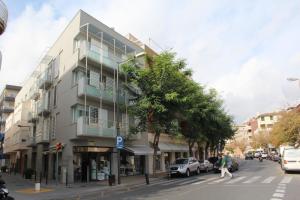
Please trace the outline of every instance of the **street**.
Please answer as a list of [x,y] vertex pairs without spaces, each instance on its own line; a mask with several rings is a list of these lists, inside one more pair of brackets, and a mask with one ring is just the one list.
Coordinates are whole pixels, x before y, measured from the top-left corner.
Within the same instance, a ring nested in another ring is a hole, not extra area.
[[245,161],[242,161],[239,171],[234,173],[234,178],[232,179],[226,178],[220,179],[218,174],[211,173],[207,174],[204,173],[199,176],[194,176],[187,178],[180,177],[169,180],[166,179],[153,182],[149,186],[145,185],[133,188],[121,190],[102,196],[102,197],[97,194],[81,197],[81,199],[109,199],[132,200],[151,200],[155,199],[164,200],[192,200],[196,199],[215,200],[221,199],[224,200],[267,200],[265,199],[274,200],[298,200],[300,193],[299,189],[300,179],[300,174],[294,173],[285,175],[281,170],[279,164],[271,161],[265,160],[261,163],[256,160],[249,160]]

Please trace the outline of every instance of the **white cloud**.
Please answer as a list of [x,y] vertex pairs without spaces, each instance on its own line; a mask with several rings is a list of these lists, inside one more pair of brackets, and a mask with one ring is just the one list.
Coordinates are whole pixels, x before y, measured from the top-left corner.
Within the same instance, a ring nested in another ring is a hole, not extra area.
[[37,10],[33,9],[31,6],[27,6],[22,14],[17,18],[9,22],[8,28],[1,38],[0,47],[3,54],[3,59],[2,68],[0,72],[0,84],[21,84],[24,79],[29,76],[31,72],[35,69],[42,54],[55,40],[66,25],[66,19],[62,18],[56,19],[53,10],[50,6],[45,4],[44,6]]
[[82,9],[109,26],[114,27],[119,32],[123,34],[130,32],[147,44],[149,36],[164,48],[171,47],[182,57],[186,58],[194,72],[194,80],[217,88],[225,99],[228,110],[235,115],[237,121],[242,121],[258,112],[271,111],[299,99],[299,89],[297,85],[286,81],[287,77],[293,76],[300,77],[299,45],[294,45],[300,43],[299,13],[300,5],[297,1],[271,3],[267,1],[263,2],[241,1],[229,2],[225,0],[212,1],[196,0],[187,2],[168,0],[163,1],[155,0],[124,0],[102,1],[96,0],[76,1],[58,0],[47,0],[42,6],[35,9],[29,6],[16,18],[9,22],[8,30],[0,39],[0,47],[3,53],[3,67],[0,73],[0,85],[6,83],[20,83],[35,68],[44,49],[52,44],[78,10]]

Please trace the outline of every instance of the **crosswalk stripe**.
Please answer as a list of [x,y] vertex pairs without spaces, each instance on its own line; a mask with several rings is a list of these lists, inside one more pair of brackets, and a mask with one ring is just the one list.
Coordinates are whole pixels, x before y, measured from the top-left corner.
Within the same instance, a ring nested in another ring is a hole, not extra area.
[[242,177],[238,177],[231,180],[227,182],[226,183],[226,184],[230,184],[238,182],[246,178],[245,176],[240,176]]
[[229,179],[225,178],[221,178],[218,180],[216,180],[212,182],[208,183],[209,184],[214,184],[226,181]]
[[284,177],[280,183],[290,183],[292,179],[292,177]]
[[173,180],[160,184],[164,186],[165,186],[178,183],[178,182],[182,182],[182,180]]
[[211,178],[201,181],[197,181],[199,182],[192,183],[192,185],[197,185],[211,181],[212,181],[220,178],[218,177],[214,177],[216,178]]
[[271,176],[262,181],[262,183],[267,184],[267,183],[271,183],[276,177],[275,176]]
[[253,177],[248,180],[242,183],[246,183],[246,184],[255,182],[257,180],[262,177],[260,176],[255,176]]
[[198,179],[191,179],[193,180],[186,181],[179,184],[177,185],[184,185],[198,181]]

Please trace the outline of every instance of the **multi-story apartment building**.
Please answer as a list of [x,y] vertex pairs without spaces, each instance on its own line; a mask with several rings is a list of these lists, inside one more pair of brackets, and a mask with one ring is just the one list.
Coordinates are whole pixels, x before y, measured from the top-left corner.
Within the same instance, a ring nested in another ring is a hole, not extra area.
[[256,117],[257,121],[257,130],[255,131],[262,132],[271,131],[274,125],[278,120],[280,118],[281,112],[273,112],[271,113],[265,113],[261,114]]
[[[135,91],[135,87],[127,83],[126,76],[119,67],[123,63],[133,56],[138,57],[140,68],[145,66],[143,55],[147,53],[154,53],[150,48],[130,39],[124,37],[111,28],[103,24],[86,13],[80,10],[72,20],[43,58],[16,98],[15,109],[21,112],[14,112],[6,122],[10,125],[6,128],[7,136],[5,140],[5,152],[10,155],[11,165],[21,172],[26,168],[32,168],[50,179],[59,178],[62,182],[66,181],[66,173],[69,182],[78,181],[103,180],[107,178],[109,174],[117,174],[117,167],[118,159],[115,147],[115,140],[118,126],[120,133],[126,140],[125,147],[121,152],[120,158],[122,175],[148,173],[152,173],[153,150],[148,142],[152,140],[152,134],[146,132],[131,136],[129,129],[134,125],[136,118],[127,114],[127,109],[130,102],[131,94]],[[178,141],[166,136],[162,136],[159,155],[156,159],[157,169],[165,171],[165,163],[171,163],[176,157],[187,156],[188,149],[186,143]],[[64,147],[57,152],[55,146],[60,142]]]
[[10,85],[5,85],[4,89],[3,90],[0,95],[0,132],[3,133],[4,133],[5,127],[5,122],[10,113],[12,113],[14,110],[14,106],[15,98],[18,93],[21,89],[21,87],[20,86]]
[[[4,89],[3,90],[0,95],[0,159],[4,160],[5,158],[3,154],[3,143],[5,135],[5,128],[6,120],[10,114],[11,112],[12,114],[14,110],[14,106],[15,98],[18,92],[20,91],[21,87],[13,85],[5,85]],[[4,163],[3,161],[2,164]]]

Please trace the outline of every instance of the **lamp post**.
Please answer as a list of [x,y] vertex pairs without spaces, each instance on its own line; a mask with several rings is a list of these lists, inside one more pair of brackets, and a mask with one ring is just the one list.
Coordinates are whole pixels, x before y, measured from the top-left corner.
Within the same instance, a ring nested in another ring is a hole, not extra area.
[[291,77],[287,78],[287,81],[289,81],[293,82],[298,81],[299,86],[300,88],[300,79],[298,78]]

